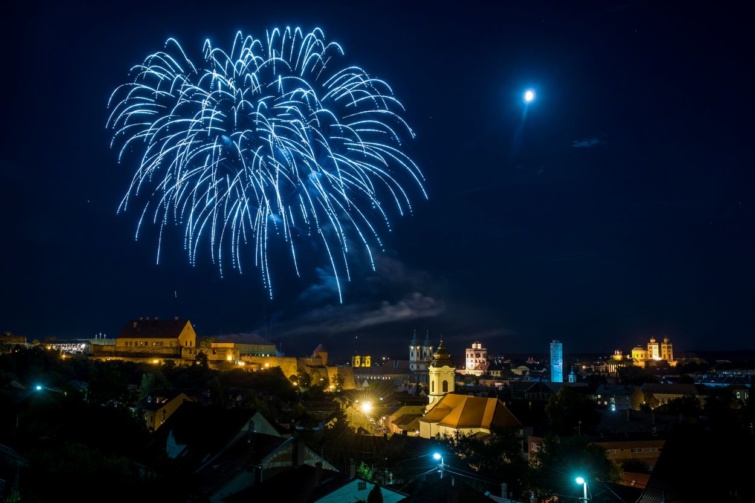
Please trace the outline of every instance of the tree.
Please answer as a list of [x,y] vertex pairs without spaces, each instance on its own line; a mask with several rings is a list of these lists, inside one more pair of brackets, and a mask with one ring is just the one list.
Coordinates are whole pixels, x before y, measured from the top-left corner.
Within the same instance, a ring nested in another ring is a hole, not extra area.
[[700,416],[702,412],[702,407],[700,402],[696,396],[688,395],[676,398],[670,400],[666,403],[655,408],[656,414],[664,414],[676,416],[684,416],[688,418],[696,418]]
[[152,368],[144,372],[142,375],[139,391],[139,398],[145,398],[158,389],[165,389],[169,387],[169,383],[163,374],[159,369]]
[[618,465],[609,460],[603,447],[590,443],[585,437],[579,436],[562,437],[549,433],[540,445],[538,450],[535,454],[528,478],[528,488],[541,499],[545,499],[559,495],[575,495],[575,478],[580,475],[589,481],[599,480],[603,482],[619,482],[622,478],[622,470]]
[[366,480],[373,480],[374,474],[372,467],[361,461],[356,470],[357,475],[362,478]]
[[297,373],[298,386],[301,390],[305,390],[309,388],[312,384],[312,375],[305,371],[301,370]]
[[549,420],[551,431],[560,435],[572,435],[576,433],[590,433],[600,420],[600,415],[596,410],[596,404],[588,397],[580,393],[573,388],[565,385],[555,394],[550,397],[545,407],[545,411]]
[[196,358],[196,362],[204,369],[208,369],[209,367],[207,354],[203,351],[200,350],[197,354]]
[[479,478],[490,480],[498,483],[505,482],[514,494],[521,495],[528,468],[528,464],[523,452],[521,435],[518,429],[512,428],[494,428],[489,435],[481,438],[472,434],[465,434],[457,431],[455,435],[444,439],[449,448],[461,462],[465,463],[470,470],[477,473]]
[[375,484],[369,493],[367,499],[367,503],[383,503],[383,498],[380,486]]
[[340,392],[343,387],[345,380],[345,379],[341,374],[339,368],[336,373],[335,379],[334,381],[335,391]]
[[200,337],[197,343],[198,347],[207,349],[211,348],[211,344],[217,341],[217,337],[215,336],[202,336],[204,337]]
[[707,395],[703,408],[703,412],[707,417],[712,428],[717,431],[725,431],[739,424],[739,419],[741,415],[744,404],[738,400],[733,389],[729,387],[713,388],[707,390]]

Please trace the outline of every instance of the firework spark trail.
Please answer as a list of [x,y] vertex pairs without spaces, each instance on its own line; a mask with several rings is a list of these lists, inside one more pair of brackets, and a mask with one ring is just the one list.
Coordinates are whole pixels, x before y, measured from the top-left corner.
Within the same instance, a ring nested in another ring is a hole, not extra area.
[[383,248],[374,216],[390,231],[389,209],[392,205],[400,216],[412,211],[410,198],[401,181],[408,179],[427,199],[422,172],[411,158],[401,150],[403,137],[414,138],[414,133],[400,114],[405,110],[386,82],[371,77],[358,66],[337,67],[337,58],[344,57],[340,45],[325,40],[321,29],[305,34],[300,28],[268,31],[264,40],[237,33],[229,53],[215,47],[206,39],[201,64],[194,64],[176,39],[168,39],[164,50],[150,55],[131,69],[133,81],[115,88],[107,105],[111,110],[106,127],[112,131],[111,147],[119,149],[118,162],[122,164],[129,155],[140,155],[139,164],[117,212],[126,212],[130,202],[151,189],[137,225],[137,240],[146,219],[159,227],[157,254],[158,264],[166,226],[174,225],[184,228],[184,247],[193,266],[203,242],[209,247],[211,259],[223,274],[226,253],[232,268],[242,272],[243,251],[249,244],[269,297],[273,298],[270,241],[278,238],[287,244],[296,274],[300,275],[297,244],[309,242],[314,236],[322,245],[343,302],[341,277],[350,280],[350,238],[363,245],[374,271],[373,247]]

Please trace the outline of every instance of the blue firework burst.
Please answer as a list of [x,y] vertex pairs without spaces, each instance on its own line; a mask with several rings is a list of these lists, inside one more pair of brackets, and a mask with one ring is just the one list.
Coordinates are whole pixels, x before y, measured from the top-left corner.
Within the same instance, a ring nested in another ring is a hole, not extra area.
[[107,128],[112,131],[112,147],[118,150],[118,163],[135,156],[137,168],[117,211],[126,211],[130,203],[143,205],[135,237],[139,236],[146,221],[159,228],[157,259],[159,263],[164,229],[172,224],[182,229],[184,247],[192,264],[196,264],[199,247],[207,247],[221,274],[228,263],[240,272],[248,259],[260,270],[264,286],[273,298],[270,250],[273,243],[284,243],[297,274],[301,273],[297,252],[304,242],[316,241],[322,245],[324,260],[336,279],[339,297],[342,302],[342,279],[351,280],[350,259],[353,243],[364,249],[374,271],[374,249],[383,249],[379,231],[390,228],[390,215],[412,212],[408,184],[427,198],[422,172],[403,148],[404,141],[415,136],[403,117],[404,108],[385,81],[371,77],[358,66],[339,66],[344,55],[341,45],[327,41],[319,28],[305,34],[300,28],[268,31],[263,41],[237,32],[229,52],[213,47],[209,39],[204,42],[201,62],[195,65],[176,39],[169,39],[163,50],[150,55],[131,70],[131,81],[116,88],[110,97]]

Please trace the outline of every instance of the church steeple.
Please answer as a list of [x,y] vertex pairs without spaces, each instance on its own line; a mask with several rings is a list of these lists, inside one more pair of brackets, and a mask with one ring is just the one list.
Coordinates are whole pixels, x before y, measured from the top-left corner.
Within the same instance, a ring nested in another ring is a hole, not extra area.
[[442,338],[436,351],[433,355],[433,361],[431,364],[432,367],[444,367],[442,366],[454,367],[450,357],[450,354],[443,344]]
[[446,393],[454,393],[455,389],[455,368],[451,360],[450,354],[444,345],[441,338],[437,351],[433,355],[433,360],[428,368],[429,380],[429,392],[428,394],[429,402],[426,408],[426,412],[432,409]]
[[410,345],[409,349],[409,353],[410,370],[415,371],[420,369],[420,363],[422,356],[422,349],[419,345],[417,337],[416,331],[415,329]]
[[429,335],[429,331],[427,331],[426,336],[421,349],[421,360],[425,363],[424,367],[427,368],[432,360],[433,356],[433,350]]

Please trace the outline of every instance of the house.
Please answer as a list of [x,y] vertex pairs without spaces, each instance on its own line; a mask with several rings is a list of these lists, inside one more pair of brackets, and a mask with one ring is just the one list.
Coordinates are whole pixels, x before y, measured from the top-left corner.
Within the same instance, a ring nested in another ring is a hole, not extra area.
[[247,356],[258,356],[263,357],[276,356],[277,351],[274,343],[258,335],[251,333],[236,333],[232,334],[217,335],[210,344],[211,348],[221,347],[230,344],[238,350],[238,354],[242,357]]
[[494,362],[489,365],[487,373],[492,378],[502,378],[508,374],[509,370],[508,366],[504,367],[504,365],[498,362]]
[[303,441],[295,437],[284,438],[265,434],[254,433],[243,439],[238,439],[227,446],[220,455],[209,461],[196,471],[196,486],[195,497],[213,502],[225,501],[227,497],[254,486],[272,476],[281,475],[284,480],[288,480],[288,472],[294,468],[305,465],[330,472],[337,472],[336,468],[306,446]]
[[304,464],[315,467],[318,463],[326,470],[337,471],[334,467],[294,437],[283,437],[277,427],[256,410],[240,408],[227,409],[201,405],[196,402],[185,401],[165,422],[155,433],[154,442],[186,470],[193,473],[190,490],[193,497],[206,501],[220,502],[229,496],[256,484],[276,474]]
[[141,318],[126,323],[116,337],[115,344],[92,344],[91,349],[93,357],[123,357],[131,359],[140,359],[159,362],[164,359],[195,361],[197,353],[197,335],[190,321],[176,318],[168,320]]
[[612,384],[600,384],[596,390],[594,395],[594,399],[597,405],[616,411],[627,410],[639,410],[644,400],[644,395],[640,387],[632,385]]
[[419,420],[420,429],[419,433],[421,438],[430,438],[447,435],[453,436],[457,432],[465,434],[490,434],[492,429],[498,427],[510,427],[521,429],[523,424],[514,416],[498,398],[479,397],[452,393],[447,393],[441,397],[438,403]]
[[[356,476],[353,463],[348,473],[331,471],[319,465],[314,467],[307,465],[298,466],[290,470],[273,476],[252,487],[246,489],[224,499],[224,503],[245,503],[251,501],[279,501],[289,503],[333,503],[366,501],[371,490],[375,487],[374,483]],[[404,499],[408,494],[380,485],[380,491],[383,503],[395,503]]]
[[184,401],[195,401],[185,393],[180,391],[172,390],[151,394],[138,402],[135,409],[137,413],[143,415],[147,428],[151,431],[155,431],[173,414]]
[[699,393],[697,387],[693,384],[674,384],[652,383],[646,383],[642,385],[641,390],[644,395],[645,402],[649,403],[654,400],[660,405],[667,403],[671,400],[688,396],[693,396],[701,400],[703,398]]
[[279,367],[286,377],[295,378],[300,374],[306,374],[310,376],[313,384],[324,384],[327,378],[329,390],[351,390],[355,389],[354,375],[351,366],[329,364],[327,351],[321,343],[315,349],[312,354],[308,357],[270,356],[240,355],[239,364],[251,371],[264,370],[275,367]]
[[383,362],[379,365],[361,366],[356,367],[352,366],[355,382],[360,383],[367,383],[367,387],[371,386],[373,382],[379,384],[389,383],[396,387],[410,383],[414,380],[414,374],[410,367],[410,362],[407,360],[392,360]]
[[682,419],[677,415],[658,414],[654,411],[647,411],[627,409],[622,411],[607,409],[597,409],[600,419],[593,430],[594,435],[604,438],[610,438],[614,436],[621,436],[625,437],[643,435],[667,436]]
[[390,434],[405,434],[413,433],[419,429],[418,419],[422,417],[427,401],[427,397],[416,397],[404,396],[401,401],[396,401],[393,406],[388,408],[383,420],[383,425]]

